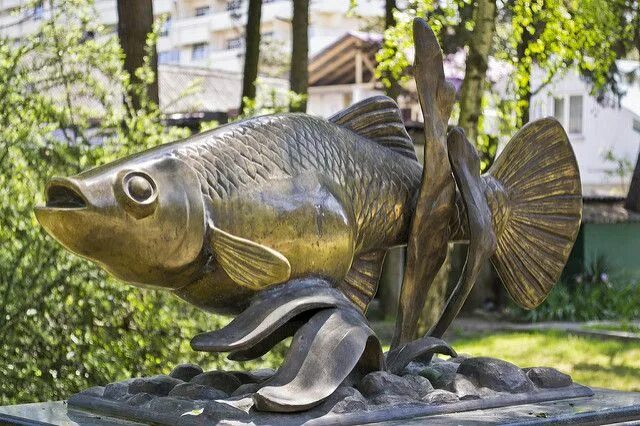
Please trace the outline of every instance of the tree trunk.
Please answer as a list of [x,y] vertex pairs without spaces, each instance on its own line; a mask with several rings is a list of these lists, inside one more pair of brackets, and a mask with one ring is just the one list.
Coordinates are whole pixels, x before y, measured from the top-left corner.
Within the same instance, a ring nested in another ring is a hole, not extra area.
[[260,28],[262,0],[249,0],[247,17],[247,21],[245,29],[245,57],[243,73],[243,77],[242,96],[240,106],[240,114],[245,109],[245,99],[254,100],[256,96],[256,82],[258,74],[259,52],[261,35]]
[[637,160],[626,199],[625,206],[626,209],[640,213],[640,155],[639,153]]
[[[118,22],[118,35],[124,55],[124,68],[129,74],[133,83],[140,83],[135,74],[136,70],[144,65],[144,58],[147,53],[146,48],[146,42],[148,34],[152,32],[154,16],[153,13],[153,4],[152,0],[139,0],[135,1],[117,0]],[[154,76],[154,82],[147,87],[147,95],[149,100],[159,105],[158,84],[158,77],[157,54],[155,44],[152,50],[152,57],[150,63]],[[130,93],[133,104],[136,109],[140,107],[141,101],[135,93]]]
[[[640,155],[639,153],[635,166],[625,204],[626,209],[640,213]],[[630,14],[635,17],[634,21],[635,25],[634,38],[634,43],[636,48],[640,53],[640,3],[634,3],[631,7]]]
[[[387,79],[389,83],[385,87],[386,94],[396,101],[402,90],[401,86],[391,72],[385,71],[382,77]],[[396,0],[385,0],[385,30],[395,26],[396,25],[396,21],[394,16],[394,12],[397,8]]]
[[295,112],[306,112],[308,91],[308,37],[309,15],[309,0],[293,0],[293,7],[292,32],[292,44],[290,74],[289,76],[290,84],[290,90],[300,95],[304,95],[302,101],[290,104],[290,111]]
[[474,13],[475,26],[469,44],[469,51],[466,62],[465,78],[462,85],[460,101],[460,113],[459,124],[463,129],[472,143],[476,143],[478,135],[478,123],[482,108],[481,104],[485,86],[489,55],[492,47],[496,24],[496,15],[497,9],[495,0],[478,0]]
[[517,127],[520,128],[529,121],[530,115],[531,85],[531,64],[525,61],[525,52],[532,38],[526,30],[522,39],[518,44],[516,49],[517,59],[517,63],[516,67],[519,68],[523,75],[526,75],[526,82],[517,88],[516,110],[517,116]]

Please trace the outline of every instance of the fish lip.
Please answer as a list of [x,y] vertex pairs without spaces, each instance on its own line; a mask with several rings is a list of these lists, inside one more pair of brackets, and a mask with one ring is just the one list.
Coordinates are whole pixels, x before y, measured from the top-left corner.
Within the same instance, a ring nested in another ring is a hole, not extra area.
[[88,204],[87,200],[77,184],[72,179],[55,177],[48,182],[45,190],[46,198],[46,205],[36,207],[36,210],[45,211],[45,210],[54,211],[69,211],[82,210],[87,208]]

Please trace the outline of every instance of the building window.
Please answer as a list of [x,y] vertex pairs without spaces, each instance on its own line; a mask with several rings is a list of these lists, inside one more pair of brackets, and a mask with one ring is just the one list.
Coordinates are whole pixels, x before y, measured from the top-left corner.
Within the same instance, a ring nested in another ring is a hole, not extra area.
[[583,95],[577,95],[575,96],[569,96],[569,123],[568,127],[569,133],[574,134],[582,134],[583,126]]
[[193,61],[205,59],[207,57],[208,53],[208,44],[206,43],[197,43],[192,46],[192,53],[191,58]]
[[163,23],[159,33],[160,38],[161,37],[165,37],[169,34],[171,26],[171,16],[168,16],[164,23]]
[[227,2],[226,9],[228,11],[234,11],[239,10],[242,4],[242,0],[231,0]]
[[640,133],[640,120],[636,119],[634,119],[633,122],[633,130],[639,133]]
[[179,62],[180,56],[180,52],[177,50],[169,50],[171,51],[158,52],[158,63],[161,64],[178,64]]
[[244,39],[241,37],[237,37],[235,38],[227,39],[226,42],[226,49],[229,50],[237,49],[242,48],[244,43]]
[[210,8],[209,6],[200,6],[202,7],[197,7],[195,10],[195,15],[196,17],[200,16],[204,16],[209,14]]
[[560,97],[556,98],[554,98],[553,115],[563,126],[564,124],[564,98]]

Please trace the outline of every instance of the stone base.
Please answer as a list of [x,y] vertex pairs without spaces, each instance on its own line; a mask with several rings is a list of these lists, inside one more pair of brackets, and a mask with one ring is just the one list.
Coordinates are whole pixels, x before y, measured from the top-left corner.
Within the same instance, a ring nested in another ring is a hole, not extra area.
[[386,420],[491,408],[593,395],[591,389],[573,383],[570,377],[554,369],[541,367],[523,369],[502,360],[481,357],[471,358],[461,356],[449,359],[413,360],[397,374],[386,371],[375,371],[363,376],[352,375],[326,399],[309,410],[295,413],[276,413],[256,410],[255,400],[261,398],[261,389],[268,386],[275,372],[271,370],[259,370],[251,372],[231,371],[204,371],[197,365],[187,364],[176,367],[170,374],[133,379],[92,388],[72,396],[69,400],[69,406],[132,420],[165,424],[189,424],[200,421],[212,423],[223,420],[243,422],[299,424],[311,420],[322,423],[333,423],[337,415],[341,422],[362,423],[382,419]]
[[[432,425],[521,424],[533,425],[552,424],[605,424],[623,422],[640,421],[640,393],[623,392],[603,389],[594,389],[594,396],[535,403],[514,405],[500,408],[473,409],[468,406],[479,401],[465,401],[466,411],[447,414],[426,414],[412,408],[410,412],[401,407],[395,407],[367,413],[366,419],[359,415],[347,414],[315,419],[307,424],[325,424],[336,422],[343,425],[367,422],[399,420],[401,424],[428,424]],[[63,402],[47,402],[41,403],[0,407],[0,424],[40,425],[44,424],[93,425],[97,426],[112,425],[127,425],[140,424],[133,422],[69,407]],[[194,419],[189,423],[200,423]],[[278,424],[274,420],[270,424]],[[454,403],[460,408],[460,403]]]
[[90,412],[146,423],[173,425],[212,424],[226,420],[236,421],[242,423],[293,425],[307,424],[312,425],[355,425],[385,421],[414,419],[435,415],[505,407],[588,396],[593,396],[593,391],[589,388],[579,385],[571,385],[569,387],[526,394],[508,394],[480,399],[472,399],[455,402],[431,404],[425,403],[404,403],[396,398],[394,405],[384,404],[365,410],[361,410],[345,413],[328,412],[326,405],[299,413],[266,413],[249,409],[251,402],[244,399],[228,401],[231,405],[219,402],[196,403],[192,405],[185,403],[181,409],[176,410],[175,402],[166,399],[161,402],[170,404],[163,407],[159,405],[152,408],[145,407],[126,406],[94,396],[83,394],[74,395],[69,401],[70,408],[86,410]]
[[69,407],[140,422],[172,425],[181,424],[214,424],[223,420],[244,423],[269,424],[300,424],[306,422],[313,424],[357,424],[380,421],[412,419],[418,417],[495,408],[594,395],[591,389],[573,383],[570,377],[551,368],[539,368],[521,369],[514,365],[497,359],[457,357],[446,360],[438,359],[410,362],[398,375],[385,371],[375,371],[363,377],[351,376],[328,398],[309,410],[295,413],[275,413],[256,410],[254,402],[262,387],[269,386],[270,379],[274,374],[274,370],[240,371],[204,371],[197,365],[187,364],[176,367],[170,374],[133,379],[92,388],[72,396],[69,400]]

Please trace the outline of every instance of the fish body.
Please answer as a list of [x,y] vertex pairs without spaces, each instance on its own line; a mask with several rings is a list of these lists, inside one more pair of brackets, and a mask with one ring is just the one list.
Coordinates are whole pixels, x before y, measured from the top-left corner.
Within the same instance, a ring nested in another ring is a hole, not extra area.
[[[276,250],[287,258],[291,266],[290,279],[312,274],[328,278],[337,285],[343,282],[355,258],[366,253],[383,250],[406,243],[413,202],[420,182],[421,168],[417,161],[394,152],[332,122],[303,114],[284,114],[250,119],[238,125],[227,126],[174,146],[171,155],[183,160],[197,173],[207,215],[217,228]],[[208,309],[220,311],[232,306],[244,306],[252,290],[234,284],[223,270],[211,271],[189,285],[176,291],[179,296]],[[223,284],[229,290],[219,294],[208,289]]]
[[[373,296],[386,249],[406,243],[409,226],[422,171],[393,101],[380,98],[376,105],[356,106],[351,113],[327,120],[302,114],[284,114],[259,117],[228,125],[170,144],[165,145],[71,177],[52,179],[47,188],[47,205],[35,212],[45,228],[70,250],[94,261],[120,279],[137,285],[166,288],[193,304],[207,310],[224,313],[237,313],[245,307],[253,294],[267,286],[310,275],[321,276],[342,289],[363,310]],[[384,126],[381,143],[361,135],[371,129],[361,115],[378,114],[378,120],[368,122]],[[266,278],[261,270],[270,270],[269,261],[281,272]]]

